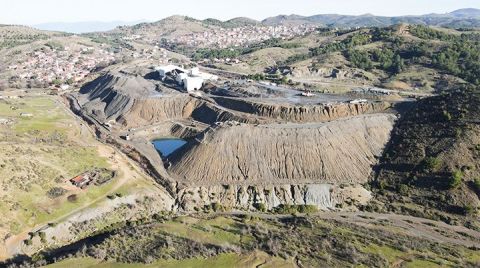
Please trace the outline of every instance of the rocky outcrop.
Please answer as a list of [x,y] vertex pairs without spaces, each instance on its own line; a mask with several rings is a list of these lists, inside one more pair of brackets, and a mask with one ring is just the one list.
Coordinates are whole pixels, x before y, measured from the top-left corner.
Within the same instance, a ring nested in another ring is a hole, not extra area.
[[220,184],[250,184],[337,183],[367,183],[373,165],[377,163],[376,157],[380,155],[389,138],[394,122],[395,116],[391,114],[374,114],[339,120],[327,123],[251,125],[234,123],[224,124],[210,128],[200,137],[192,141],[170,157],[172,164],[168,171],[175,179],[197,185]]
[[374,102],[353,104],[347,103],[340,103],[333,105],[298,105],[284,104],[264,103],[231,98],[215,97],[214,100],[220,105],[229,109],[257,115],[260,116],[292,122],[323,122],[351,116],[369,113],[382,112],[386,110],[390,107],[390,104],[385,102]]
[[260,204],[266,209],[273,209],[281,204],[298,205],[312,205],[324,210],[331,209],[338,207],[344,207],[348,204],[365,204],[371,197],[370,192],[358,185],[339,186],[330,184],[299,184],[295,185],[287,184],[282,185],[253,186],[237,185],[220,185],[205,187],[189,187],[182,190],[178,193],[177,205],[179,209],[190,211],[201,209],[203,206],[215,203],[220,204],[226,208],[232,208],[246,210],[257,210]]

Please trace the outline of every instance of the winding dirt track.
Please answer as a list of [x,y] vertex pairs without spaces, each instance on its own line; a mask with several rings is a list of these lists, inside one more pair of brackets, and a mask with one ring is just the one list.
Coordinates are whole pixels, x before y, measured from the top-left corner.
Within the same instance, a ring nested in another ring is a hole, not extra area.
[[[472,247],[480,245],[480,232],[458,225],[450,225],[443,222],[405,215],[362,212],[319,212],[310,215],[326,220],[334,220],[347,223],[354,224],[368,228],[388,231],[397,233],[401,235],[405,235],[425,239],[433,242],[444,243],[448,243],[468,247]],[[249,215],[266,219],[276,219],[292,217],[291,215],[264,214],[260,213],[235,212],[228,213],[218,213],[218,215]]]
[[[89,144],[89,146],[96,146],[98,150],[99,155],[107,159],[112,169],[117,170],[119,175],[114,181],[114,184],[110,190],[103,195],[96,198],[71,211],[70,212],[59,217],[39,224],[31,228],[26,229],[15,235],[8,238],[3,245],[0,245],[0,261],[8,258],[21,252],[21,246],[24,240],[28,238],[29,232],[33,232],[42,228],[50,222],[60,222],[77,213],[87,208],[104,199],[109,195],[115,192],[127,182],[132,179],[136,179],[140,177],[149,177],[130,159],[117,149],[104,144],[98,141],[94,141],[94,144]],[[65,106],[58,98],[54,98],[58,105],[74,118],[80,126],[82,136],[87,135],[94,136],[93,130],[88,127],[85,123],[68,109]]]

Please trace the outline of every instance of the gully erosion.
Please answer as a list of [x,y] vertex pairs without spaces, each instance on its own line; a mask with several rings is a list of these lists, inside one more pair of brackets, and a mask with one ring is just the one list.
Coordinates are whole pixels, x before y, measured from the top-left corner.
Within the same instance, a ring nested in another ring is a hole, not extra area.
[[[375,100],[369,100],[355,103],[341,97],[322,94],[303,100],[293,96],[290,90],[269,87],[256,83],[247,89],[221,88],[212,84],[193,94],[182,91],[152,75],[150,69],[137,67],[136,74],[132,74],[127,71],[111,71],[84,85],[79,92],[66,95],[66,100],[74,112],[95,128],[98,138],[117,147],[134,160],[163,187],[167,190],[176,201],[170,209],[189,212],[217,203],[229,209],[254,210],[260,206],[269,209],[285,204],[298,205],[312,205],[322,209],[349,210],[360,204],[365,204],[371,197],[370,192],[364,187],[371,178],[372,170],[388,141],[398,113],[395,108],[395,103]],[[167,154],[156,150],[153,142],[163,139],[182,139],[181,146],[173,146]]]

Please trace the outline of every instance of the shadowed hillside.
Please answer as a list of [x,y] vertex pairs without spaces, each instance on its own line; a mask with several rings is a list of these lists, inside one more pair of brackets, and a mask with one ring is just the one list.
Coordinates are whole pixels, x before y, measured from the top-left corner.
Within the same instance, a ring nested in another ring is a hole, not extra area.
[[480,190],[480,130],[479,121],[480,111],[478,107],[480,100],[480,94],[477,90],[461,90],[425,99],[418,102],[415,107],[399,120],[397,125],[394,129],[390,143],[385,152],[377,173],[377,177],[374,184],[380,199],[388,202],[387,210],[431,217],[449,221],[464,215],[473,220],[478,214]]

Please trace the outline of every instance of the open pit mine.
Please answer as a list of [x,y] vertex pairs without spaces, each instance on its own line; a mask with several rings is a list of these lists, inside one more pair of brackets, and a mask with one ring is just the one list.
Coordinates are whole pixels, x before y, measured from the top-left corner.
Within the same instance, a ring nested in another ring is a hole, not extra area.
[[[254,210],[260,206],[271,210],[281,204],[304,205],[313,205],[321,209],[347,210],[370,199],[370,192],[364,187],[371,178],[372,170],[388,141],[397,116],[395,103],[372,98],[361,99],[347,95],[315,94],[269,83],[219,77],[195,68],[189,70],[174,66],[153,67],[149,66],[138,66],[122,69],[112,69],[82,87],[80,91],[66,96],[72,110],[94,126],[98,137],[116,146],[136,161],[165,188],[176,201],[171,209],[182,211],[193,211],[214,203],[233,209]],[[170,146],[167,151],[162,151],[162,146]]]

